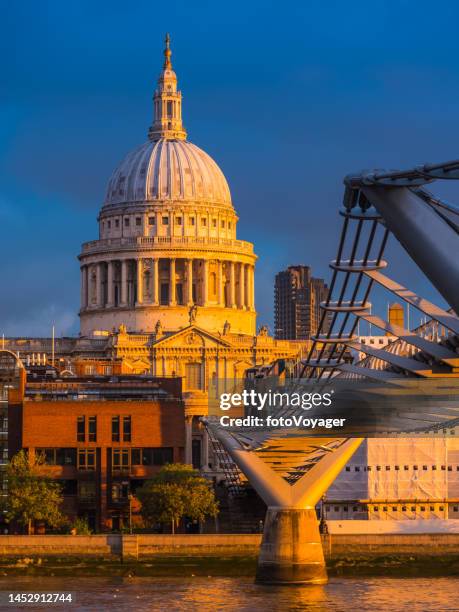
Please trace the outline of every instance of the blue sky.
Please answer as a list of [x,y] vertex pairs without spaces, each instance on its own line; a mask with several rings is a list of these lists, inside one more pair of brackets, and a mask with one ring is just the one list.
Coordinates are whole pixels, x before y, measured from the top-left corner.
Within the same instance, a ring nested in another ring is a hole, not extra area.
[[[343,175],[364,167],[399,167],[458,158],[459,103],[459,5],[455,2],[356,1],[352,2],[134,2],[3,2],[0,30],[0,179],[1,267],[0,332],[9,335],[48,335],[53,321],[59,334],[78,332],[79,270],[76,258],[82,242],[98,237],[96,219],[110,174],[126,153],[144,141],[151,118],[151,97],[161,65],[164,32],[171,32],[174,64],[184,96],[184,118],[190,139],[215,158],[227,176],[240,219],[238,237],[253,241],[260,260],[255,281],[259,322],[272,326],[273,279],[276,272],[291,264],[311,264],[316,275],[329,277],[328,263],[336,247]],[[436,295],[394,244],[390,245],[391,275],[431,299]],[[459,203],[456,186],[441,186],[439,194]],[[376,305],[383,312],[386,298],[381,297]]]

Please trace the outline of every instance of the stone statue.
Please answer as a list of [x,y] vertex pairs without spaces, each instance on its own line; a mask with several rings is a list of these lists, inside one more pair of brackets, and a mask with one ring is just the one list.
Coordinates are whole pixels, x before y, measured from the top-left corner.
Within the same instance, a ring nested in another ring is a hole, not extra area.
[[127,330],[126,325],[122,324],[120,324],[118,330],[119,334],[126,334],[127,332]]
[[197,312],[197,308],[196,304],[191,305],[188,312],[189,316],[189,324],[191,325],[195,323],[196,321]]
[[268,329],[267,325],[262,325],[259,329],[259,334],[257,335],[264,337],[268,336]]
[[231,327],[231,324],[226,320],[223,327],[223,335],[227,335],[230,331]]
[[156,324],[155,327],[155,332],[156,340],[158,340],[163,337],[163,329],[161,321],[158,319]]

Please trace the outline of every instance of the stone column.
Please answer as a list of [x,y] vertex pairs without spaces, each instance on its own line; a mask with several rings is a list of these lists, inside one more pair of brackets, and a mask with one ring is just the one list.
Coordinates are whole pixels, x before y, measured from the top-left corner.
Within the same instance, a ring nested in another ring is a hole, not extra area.
[[250,264],[246,264],[245,267],[245,284],[246,288],[245,301],[247,309],[250,310],[251,308],[251,268]]
[[220,306],[224,306],[224,297],[223,276],[223,263],[220,259],[218,262],[218,273],[217,277],[218,289],[218,303]]
[[189,307],[193,304],[193,259],[186,259],[187,273],[187,281],[186,285],[187,293],[185,301]]
[[155,257],[152,261],[152,268],[153,298],[153,304],[158,305],[159,301],[159,259]]
[[244,264],[240,262],[239,267],[239,293],[238,306],[243,309],[245,304],[245,300],[244,281],[245,283],[244,274]]
[[249,264],[244,264],[244,272],[245,294],[245,305],[249,310],[250,308],[250,268]]
[[176,269],[175,265],[176,261],[174,257],[170,259],[169,282],[169,306],[176,306]]
[[144,267],[143,264],[143,260],[144,259],[140,258],[137,261],[137,293],[136,300],[137,304],[142,304],[143,300],[143,271]]
[[88,305],[88,270],[86,264],[81,267],[81,310],[86,309]]
[[96,307],[100,308],[103,306],[102,285],[102,263],[100,262],[96,264]]
[[254,283],[254,266],[249,266],[249,282],[250,290],[249,288],[250,294],[249,292],[250,300],[250,310],[254,310],[255,306],[255,302]]
[[126,306],[127,304],[127,267],[128,263],[127,260],[122,260],[121,263],[121,298],[120,305],[122,306]]
[[185,417],[185,463],[191,465],[192,465],[192,425],[193,417],[189,415]]
[[203,306],[207,306],[208,302],[208,283],[209,269],[209,265],[208,260],[204,259],[203,262],[203,279],[202,277],[203,285],[202,284],[203,292]]
[[236,288],[235,277],[235,264],[232,260],[230,263],[230,295],[229,306],[233,308],[236,308],[236,298],[235,293],[236,295],[235,286]]
[[113,283],[114,261],[109,261],[107,265],[107,302],[106,306],[110,308],[114,306],[114,281]]

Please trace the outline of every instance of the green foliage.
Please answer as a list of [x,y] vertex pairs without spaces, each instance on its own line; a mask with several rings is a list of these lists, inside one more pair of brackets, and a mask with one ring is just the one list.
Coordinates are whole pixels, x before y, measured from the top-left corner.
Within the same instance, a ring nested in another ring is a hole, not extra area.
[[186,516],[194,520],[202,521],[208,516],[216,516],[218,512],[218,503],[215,499],[214,491],[207,480],[199,475],[198,471],[187,465],[179,464],[170,464],[163,467],[155,477],[149,480],[138,490],[136,494],[141,504],[141,513],[146,526],[151,527],[158,523],[164,524],[171,523],[173,532],[181,519]]
[[79,517],[74,520],[71,526],[71,532],[77,535],[91,535],[92,531],[89,527],[87,519],[83,517]]
[[8,519],[16,521],[23,526],[27,526],[30,534],[33,521],[42,521],[50,527],[58,527],[64,521],[59,508],[63,500],[60,486],[46,475],[43,470],[44,457],[37,455],[34,459],[30,459],[27,453],[22,450],[12,458],[6,469],[8,484],[8,495],[6,508]]

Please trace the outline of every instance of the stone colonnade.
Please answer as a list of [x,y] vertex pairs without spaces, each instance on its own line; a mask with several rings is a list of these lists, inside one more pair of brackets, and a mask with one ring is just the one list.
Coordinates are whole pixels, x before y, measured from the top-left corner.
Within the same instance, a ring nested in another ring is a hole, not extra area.
[[216,306],[254,310],[254,266],[247,263],[215,259],[175,258],[156,258],[148,257],[104,260],[81,265],[81,310],[138,306],[145,305],[162,305],[171,306],[196,304],[200,306]]

